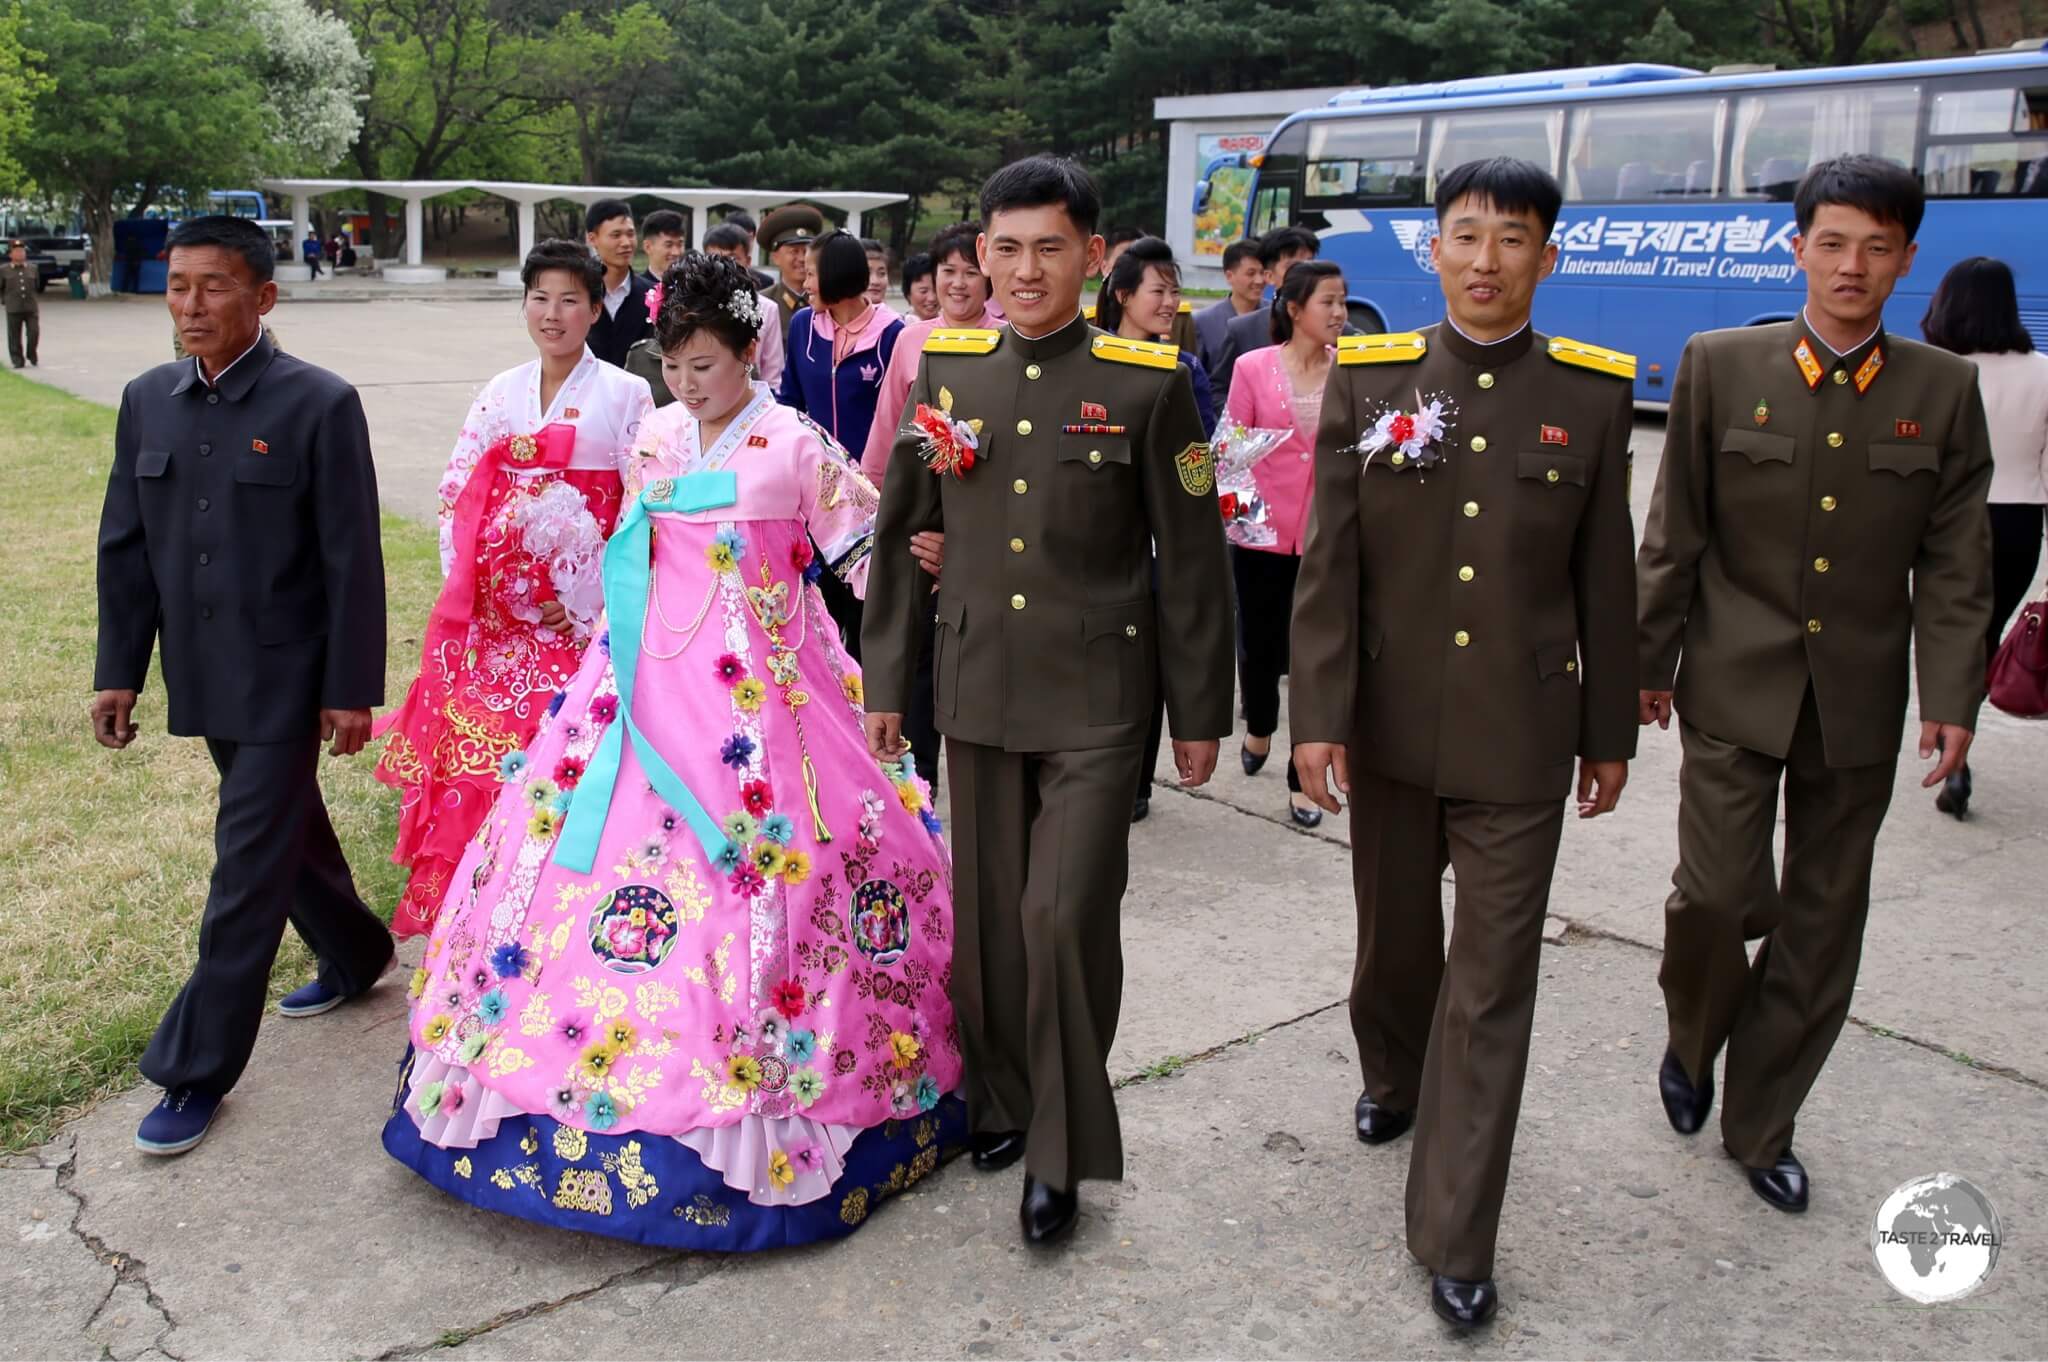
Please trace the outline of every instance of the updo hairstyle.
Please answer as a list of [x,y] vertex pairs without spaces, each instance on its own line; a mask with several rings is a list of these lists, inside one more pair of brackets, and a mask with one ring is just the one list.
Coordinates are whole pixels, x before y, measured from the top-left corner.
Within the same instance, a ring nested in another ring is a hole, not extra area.
[[655,325],[658,342],[664,353],[673,353],[701,329],[710,332],[737,357],[758,337],[762,316],[759,297],[751,275],[737,262],[727,257],[690,250],[674,261],[660,282],[662,294]]

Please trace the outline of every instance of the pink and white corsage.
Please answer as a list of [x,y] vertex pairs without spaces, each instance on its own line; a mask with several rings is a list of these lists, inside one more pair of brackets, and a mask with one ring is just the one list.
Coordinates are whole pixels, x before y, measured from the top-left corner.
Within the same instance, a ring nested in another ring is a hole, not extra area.
[[1444,394],[1433,394],[1426,400],[1418,390],[1414,411],[1407,411],[1391,408],[1383,412],[1360,438],[1354,449],[1364,455],[1366,463],[1384,453],[1391,467],[1402,470],[1411,467],[1429,469],[1440,463],[1445,455],[1445,439],[1457,410]]

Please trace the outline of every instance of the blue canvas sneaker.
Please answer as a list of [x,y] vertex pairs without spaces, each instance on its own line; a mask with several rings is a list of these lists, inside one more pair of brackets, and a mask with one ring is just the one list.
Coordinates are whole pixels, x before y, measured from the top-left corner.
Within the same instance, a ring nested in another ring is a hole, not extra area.
[[331,1010],[347,1000],[345,996],[327,987],[316,979],[289,994],[278,1003],[278,1010],[283,1016],[297,1018],[315,1016]]
[[162,1156],[181,1154],[198,1145],[205,1137],[224,1098],[183,1086],[166,1092],[158,1105],[144,1118],[137,1131],[136,1146],[145,1153]]

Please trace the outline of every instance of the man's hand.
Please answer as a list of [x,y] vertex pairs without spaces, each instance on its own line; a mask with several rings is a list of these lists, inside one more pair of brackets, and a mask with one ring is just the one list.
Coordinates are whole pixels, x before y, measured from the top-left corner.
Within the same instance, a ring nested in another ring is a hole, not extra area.
[[923,531],[912,534],[910,542],[911,552],[918,563],[935,581],[940,578],[943,564],[945,535],[943,531]]
[[103,746],[116,750],[124,749],[136,738],[139,729],[130,719],[138,697],[136,690],[100,690],[89,708],[95,740]]
[[864,715],[864,730],[869,751],[879,761],[892,762],[900,760],[907,748],[902,736],[903,714],[869,711]]
[[1966,763],[1968,751],[1973,741],[1973,731],[1958,725],[1923,720],[1918,752],[1923,761],[1933,757],[1938,750],[1942,759],[1923,780],[1923,788],[1931,788],[1941,784],[1951,775],[1960,772]]
[[1610,813],[1616,806],[1627,780],[1627,761],[1589,761],[1581,759],[1577,790],[1577,813],[1582,820]]
[[1171,745],[1176,768],[1182,788],[1196,788],[1206,783],[1214,773],[1218,761],[1219,743],[1217,739],[1188,742],[1173,740]]
[[1331,813],[1342,812],[1336,794],[1350,794],[1347,749],[1341,744],[1313,742],[1297,744],[1293,749],[1293,759],[1303,792],[1316,805]]
[[559,634],[567,634],[572,630],[573,625],[566,609],[560,602],[551,600],[540,604],[541,625]]
[[371,727],[371,712],[368,708],[352,710],[324,709],[320,712],[320,740],[324,742],[332,740],[328,755],[336,757],[350,756],[362,751],[369,739]]
[[1668,729],[1673,710],[1673,691],[1641,690],[1639,694],[1639,722],[1643,727],[1655,723],[1662,729]]

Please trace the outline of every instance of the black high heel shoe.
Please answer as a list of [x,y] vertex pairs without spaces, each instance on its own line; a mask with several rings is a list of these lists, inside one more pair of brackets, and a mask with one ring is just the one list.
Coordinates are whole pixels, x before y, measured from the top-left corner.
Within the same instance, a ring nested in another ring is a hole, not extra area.
[[1255,775],[1262,769],[1268,760],[1272,751],[1269,739],[1269,747],[1265,753],[1255,753],[1246,745],[1240,748],[1240,758],[1242,769],[1247,776]]

